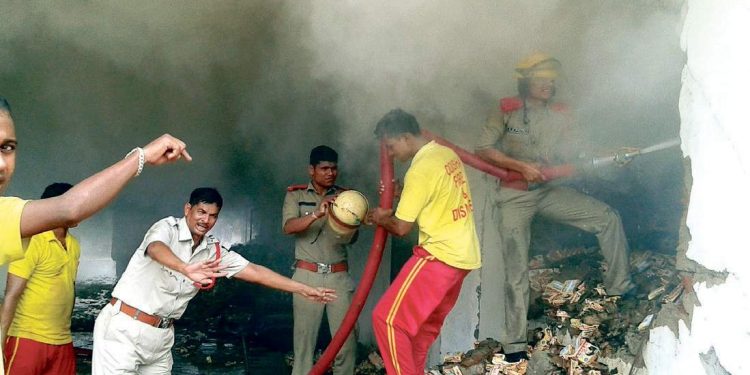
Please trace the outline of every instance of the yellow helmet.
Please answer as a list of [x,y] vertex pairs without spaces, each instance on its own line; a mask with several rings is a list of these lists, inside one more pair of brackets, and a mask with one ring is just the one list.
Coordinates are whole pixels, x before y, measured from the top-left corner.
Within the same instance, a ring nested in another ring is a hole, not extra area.
[[516,74],[515,75],[517,79],[530,78],[536,77],[543,78],[557,78],[561,65],[559,61],[553,57],[545,53],[537,52],[520,61],[516,66]]
[[364,220],[369,208],[368,202],[365,196],[359,192],[354,190],[348,190],[339,194],[332,203],[329,210],[329,216],[328,225],[336,232],[342,234],[347,234],[353,232]]

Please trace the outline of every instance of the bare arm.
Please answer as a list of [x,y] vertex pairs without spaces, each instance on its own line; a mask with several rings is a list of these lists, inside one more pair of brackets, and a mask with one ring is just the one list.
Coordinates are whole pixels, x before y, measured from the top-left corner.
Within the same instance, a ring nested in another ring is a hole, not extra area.
[[13,320],[18,302],[26,286],[28,280],[12,274],[8,272],[6,285],[5,296],[0,313],[0,317],[1,335],[0,339],[4,342],[11,324]]
[[298,294],[310,300],[323,303],[330,302],[336,299],[335,290],[324,288],[314,288],[281,275],[265,267],[256,264],[250,263],[233,277],[247,282],[259,284],[268,287],[284,291]]
[[545,180],[544,176],[538,166],[533,164],[524,162],[510,157],[504,153],[494,148],[477,149],[475,152],[481,159],[490,163],[498,167],[504,168],[516,171],[520,173],[524,176],[524,179],[530,182],[541,182]]
[[300,217],[294,217],[289,219],[284,223],[283,230],[284,234],[294,234],[302,232],[306,230],[317,220],[324,217],[331,202],[336,196],[327,196],[321,203],[312,214]]
[[400,237],[404,236],[412,230],[414,223],[399,219],[393,215],[393,209],[384,209],[379,207],[369,212],[369,221],[386,229],[388,232]]
[[210,283],[212,277],[221,277],[226,276],[226,272],[220,272],[225,268],[220,266],[220,260],[207,261],[198,263],[188,264],[179,259],[165,243],[159,241],[155,241],[148,245],[146,250],[146,254],[158,263],[183,274],[191,280],[205,285]]
[[[25,238],[55,228],[77,224],[105,207],[117,196],[131,178],[135,176],[138,166],[139,156],[137,152],[98,173],[84,180],[61,196],[52,198],[33,201],[27,203],[21,217],[21,236]],[[143,148],[145,155],[145,163],[151,165],[159,165],[175,161],[183,157],[189,161],[192,157],[187,153],[185,142],[166,134],[153,141]]]

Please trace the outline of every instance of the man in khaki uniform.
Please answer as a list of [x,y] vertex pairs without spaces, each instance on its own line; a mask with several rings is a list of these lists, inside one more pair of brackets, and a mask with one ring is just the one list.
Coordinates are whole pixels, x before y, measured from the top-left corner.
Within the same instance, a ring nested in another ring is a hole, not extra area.
[[[211,287],[218,276],[225,276],[297,294],[315,302],[328,302],[336,298],[332,289],[311,287],[292,280],[261,266],[249,262],[237,253],[224,249],[214,237],[207,234],[215,224],[223,203],[221,195],[214,188],[198,188],[191,193],[189,201],[184,205],[184,218],[167,217],[157,222],[150,228],[112,292],[112,299],[101,311],[95,322],[92,375],[133,374],[170,374],[173,362],[171,352],[174,341],[174,321],[180,318],[185,311],[190,300],[203,288]],[[218,264],[224,272],[214,272]]]
[[[528,260],[531,220],[538,214],[555,221],[573,226],[596,235],[608,268],[604,276],[605,287],[610,295],[620,295],[632,289],[629,273],[627,240],[618,213],[602,202],[567,187],[547,185],[541,170],[543,166],[555,165],[575,161],[581,139],[573,118],[565,105],[553,102],[555,82],[560,66],[558,60],[538,52],[517,65],[519,96],[501,99],[499,108],[490,115],[476,147],[476,154],[493,165],[522,173],[524,180],[499,184],[490,196],[494,201],[492,216],[496,223],[485,222],[487,230],[497,226],[500,237],[499,251],[490,244],[484,244],[485,251],[484,258],[485,270],[482,274],[482,295],[491,300],[503,292],[505,298],[501,307],[505,312],[505,321],[500,327],[500,340],[510,362],[526,358],[527,316],[529,296]],[[492,268],[504,266],[505,285],[485,281]],[[479,308],[487,313],[499,307],[485,305]]]
[[[335,196],[343,190],[335,184],[338,172],[337,166],[338,154],[328,146],[321,145],[311,149],[308,171],[311,180],[308,184],[291,186],[287,189],[283,207],[283,233],[295,236],[295,272],[292,279],[309,285],[334,289],[338,296],[337,300],[326,305],[315,304],[297,296],[293,296],[294,330],[294,358],[293,375],[307,375],[313,364],[313,355],[323,314],[327,313],[329,327],[333,336],[337,331],[350,305],[355,285],[348,271],[346,245],[353,242],[356,231],[344,235],[335,231],[326,223],[328,208]],[[354,331],[347,339],[336,358],[333,367],[335,375],[354,375],[356,346]]]

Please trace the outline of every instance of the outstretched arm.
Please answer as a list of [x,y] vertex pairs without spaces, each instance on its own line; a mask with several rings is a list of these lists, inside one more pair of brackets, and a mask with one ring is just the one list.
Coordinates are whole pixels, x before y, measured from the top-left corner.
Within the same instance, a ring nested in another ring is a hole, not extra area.
[[233,277],[247,282],[259,284],[268,287],[284,291],[298,294],[312,301],[324,303],[331,302],[337,298],[334,290],[326,288],[316,288],[303,284],[281,275],[265,267],[256,264],[250,263]]
[[221,271],[225,268],[220,266],[220,259],[210,261],[188,264],[179,259],[164,242],[156,241],[149,244],[146,250],[146,254],[158,263],[183,274],[191,280],[204,285],[211,283],[211,278],[221,277],[226,276],[226,272]]
[[[57,197],[32,201],[27,203],[22,214],[20,227],[21,237],[25,238],[58,227],[71,226],[80,222],[107,206],[120,192],[128,182],[135,176],[139,166],[139,153],[135,152],[124,159],[96,174],[84,180],[62,195]],[[169,163],[184,157],[188,161],[192,160],[183,141],[166,134],[153,141],[143,148],[145,164],[158,165]]]
[[4,342],[11,324],[13,320],[18,302],[26,286],[28,280],[12,274],[8,273],[4,300],[0,312],[0,322],[1,330],[0,339]]

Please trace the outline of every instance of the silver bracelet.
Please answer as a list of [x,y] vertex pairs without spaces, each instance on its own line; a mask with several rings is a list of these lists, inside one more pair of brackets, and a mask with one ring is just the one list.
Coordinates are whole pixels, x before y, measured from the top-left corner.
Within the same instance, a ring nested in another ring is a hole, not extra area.
[[138,168],[135,177],[139,176],[142,172],[144,167],[145,161],[145,151],[140,147],[136,147],[126,154],[125,158],[129,157],[129,156],[135,152],[138,152]]

